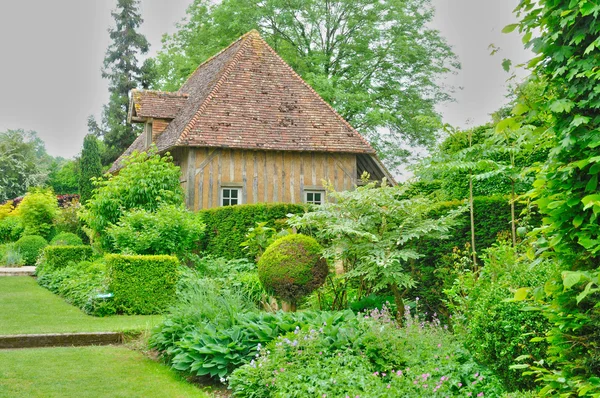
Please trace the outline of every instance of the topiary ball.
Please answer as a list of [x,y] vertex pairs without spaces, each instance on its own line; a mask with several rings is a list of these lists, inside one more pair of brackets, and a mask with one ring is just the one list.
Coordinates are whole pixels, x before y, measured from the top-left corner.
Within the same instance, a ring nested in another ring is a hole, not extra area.
[[20,252],[23,257],[24,263],[26,265],[35,265],[37,259],[43,248],[47,246],[48,242],[42,237],[37,235],[28,235],[20,238],[15,244],[15,248]]
[[51,240],[50,244],[54,246],[79,246],[84,244],[81,238],[75,234],[67,232],[63,232],[58,234]]
[[265,290],[276,297],[294,304],[301,298],[312,292],[323,284],[329,271],[326,260],[322,256],[322,248],[315,239],[301,234],[293,234],[278,239],[268,247],[258,262],[258,276]]

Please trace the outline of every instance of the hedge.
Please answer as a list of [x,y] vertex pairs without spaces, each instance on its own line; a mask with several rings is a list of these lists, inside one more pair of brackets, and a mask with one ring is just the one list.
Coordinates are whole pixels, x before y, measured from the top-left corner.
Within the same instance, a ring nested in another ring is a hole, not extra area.
[[[443,258],[451,254],[454,247],[464,249],[466,243],[471,243],[470,217],[468,210],[458,217],[458,225],[453,228],[448,239],[442,240],[421,239],[417,245],[417,251],[424,256],[416,261],[418,278],[421,282],[415,290],[415,296],[422,298],[432,311],[440,308],[440,302],[443,297],[443,275],[437,271],[446,266]],[[499,233],[510,233],[511,225],[509,198],[502,196],[489,196],[487,197],[474,197],[474,204],[475,238],[477,252],[480,256],[484,249],[491,247],[497,240]],[[465,204],[461,201],[443,202],[431,212],[433,218]],[[517,219],[523,208],[523,205],[516,203],[516,213]]]
[[298,214],[306,211],[305,205],[289,204],[253,204],[247,205],[228,206],[199,211],[206,226],[205,235],[202,241],[201,249],[212,255],[229,259],[235,259],[247,257],[240,245],[244,240],[249,228],[255,227],[257,222],[267,222],[266,227],[283,228],[287,214]]
[[43,249],[49,244],[42,236],[36,235],[26,235],[17,240],[15,244],[15,249],[19,251],[23,257],[24,265],[33,266],[36,262]]
[[84,245],[78,245],[68,246],[65,245],[61,246],[49,246],[45,247],[42,253],[42,260],[37,270],[37,274],[40,275],[44,272],[65,267],[71,262],[76,263],[83,261],[91,260],[93,258],[94,254],[92,247]]
[[179,278],[179,263],[176,257],[163,255],[120,255],[112,254],[106,256],[109,284],[109,290],[114,296],[114,303],[118,313],[145,315],[163,313],[172,302],[175,296],[177,283]]

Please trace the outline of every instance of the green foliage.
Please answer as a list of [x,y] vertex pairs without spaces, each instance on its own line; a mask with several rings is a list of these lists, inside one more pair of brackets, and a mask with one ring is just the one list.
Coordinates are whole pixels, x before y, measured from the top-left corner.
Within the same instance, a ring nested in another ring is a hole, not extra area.
[[235,397],[287,397],[324,396],[413,397],[483,396],[500,396],[503,388],[490,371],[478,365],[457,340],[436,321],[426,322],[407,315],[405,327],[399,328],[392,320],[388,311],[372,311],[358,317],[346,316],[341,322],[333,323],[325,322],[319,326],[308,325],[278,338],[263,348],[259,347],[259,356],[251,362],[235,370],[229,379],[229,385]]
[[600,295],[596,290],[598,283],[598,259],[600,255],[600,238],[598,180],[600,175],[598,130],[600,123],[597,111],[600,106],[600,93],[597,89],[600,77],[592,66],[597,64],[600,53],[597,31],[600,5],[587,0],[561,2],[546,0],[522,0],[517,8],[520,22],[504,29],[508,31],[518,28],[525,35],[523,40],[537,55],[529,64],[534,74],[546,79],[555,96],[554,100],[522,105],[531,113],[547,113],[549,130],[556,135],[555,147],[551,151],[548,159],[538,172],[532,196],[544,217],[542,226],[535,234],[538,253],[556,257],[564,271],[561,278],[551,278],[535,298],[544,300],[539,307],[554,326],[549,332],[546,339],[549,344],[548,357],[538,362],[534,370],[543,386],[541,394],[551,395],[596,397],[600,395],[600,354],[598,330]]
[[[88,120],[88,126],[91,133],[102,137],[106,147],[102,160],[104,165],[110,164],[126,150],[138,135],[138,130],[127,121],[127,117],[129,104],[128,97],[130,90],[143,85],[146,89],[144,67],[139,65],[138,57],[142,56],[148,52],[149,44],[144,35],[140,34],[138,30],[143,21],[140,14],[139,0],[118,0],[116,7],[111,13],[116,25],[108,30],[111,42],[106,52],[102,72],[102,77],[109,80],[109,90],[110,94],[109,103],[103,107],[101,126],[91,116]],[[94,176],[90,174],[87,178]]]
[[258,276],[266,291],[281,299],[295,304],[300,299],[322,285],[329,272],[327,262],[322,256],[323,249],[314,238],[299,234],[291,234],[275,240],[267,249],[258,262]]
[[324,257],[335,263],[341,262],[345,271],[345,278],[367,287],[364,291],[366,295],[389,288],[394,294],[396,307],[401,314],[404,308],[402,293],[416,285],[417,280],[411,272],[410,266],[423,255],[414,247],[417,240],[424,237],[441,239],[449,234],[454,218],[458,216],[463,209],[455,209],[445,214],[432,215],[430,211],[433,204],[429,199],[419,197],[405,199],[406,187],[390,186],[383,182],[380,187],[373,182],[349,191],[335,192],[330,188],[328,195],[331,200],[309,212],[301,216],[295,216],[290,219],[290,225],[297,227],[314,236],[324,247]]
[[24,260],[22,255],[20,251],[16,248],[14,243],[7,243],[3,244],[0,244],[0,267],[19,267],[24,265]]
[[50,190],[35,189],[27,193],[19,205],[18,209],[24,229],[24,235],[40,235],[48,239],[53,232],[53,224],[58,212],[58,203],[55,194]]
[[93,249],[89,246],[82,245],[81,244],[63,245],[52,245],[45,247],[41,255],[40,262],[36,271],[37,275],[42,275],[55,269],[63,268],[72,263],[77,263],[82,261],[91,260],[94,256]]
[[90,134],[89,134],[84,137],[83,148],[81,153],[81,157],[79,161],[79,167],[80,171],[79,176],[78,185],[80,197],[80,202],[84,204],[92,197],[94,185],[93,184],[93,179],[102,176],[102,167],[100,153],[97,138]]
[[153,212],[142,209],[134,209],[124,214],[116,225],[112,225],[106,231],[107,236],[113,240],[115,250],[127,254],[161,254],[182,256],[186,253],[197,250],[205,227],[200,218],[197,214],[189,211],[183,206],[163,205]]
[[283,228],[288,214],[297,214],[304,213],[306,209],[304,205],[288,204],[254,204],[250,205],[228,206],[213,209],[205,210],[199,212],[206,226],[206,233],[203,238],[202,249],[207,253],[219,257],[231,259],[247,257],[241,245],[247,241],[246,235],[251,228],[255,228],[257,223],[265,223],[262,228],[273,228],[279,230]]
[[141,315],[163,313],[174,300],[177,282],[180,274],[178,258],[163,255],[157,256],[138,256],[116,255],[106,255],[109,279],[109,289],[114,295],[114,303],[118,312],[128,314],[137,314]]
[[58,194],[79,194],[79,178],[80,174],[79,165],[80,162],[76,160],[65,160],[61,158],[55,158],[50,165],[47,184]]
[[140,153],[136,152],[123,160],[124,166],[117,175],[107,175],[95,182],[96,188],[92,197],[86,204],[80,215],[90,230],[92,238],[98,239],[104,249],[112,249],[112,242],[106,231],[112,224],[116,224],[127,211],[135,209],[155,211],[162,205],[181,205],[183,201],[183,193],[179,181],[179,168],[172,163],[172,159],[169,155],[161,157],[153,146],[149,151]]
[[[541,338],[550,329],[551,323],[538,311],[526,311],[527,306],[518,302],[507,302],[506,299],[512,298],[515,287],[534,287],[542,284],[558,271],[556,264],[549,262],[544,262],[532,267],[527,259],[523,257],[505,241],[486,249],[484,257],[484,265],[476,282],[467,292],[467,297],[463,310],[464,321],[467,329],[466,345],[472,348],[473,355],[479,362],[488,366],[500,377],[508,390],[534,389],[534,380],[511,368],[517,358],[523,355],[530,355],[535,358],[545,357],[547,345]],[[455,320],[460,319],[460,314],[452,314]]]
[[266,222],[258,222],[255,227],[249,228],[246,236],[246,240],[240,244],[247,254],[258,261],[269,245],[279,238],[293,233],[293,231],[289,229],[283,229],[279,232],[274,228],[268,227]]
[[41,253],[42,249],[48,245],[48,243],[42,236],[34,235],[26,235],[17,240],[15,244],[15,248],[21,253],[25,265],[35,265],[38,258]]
[[54,236],[50,242],[50,245],[59,246],[78,246],[83,245],[82,239],[78,236],[72,233],[68,232],[62,232]]
[[[347,120],[356,128],[367,136],[388,163],[394,166],[408,154],[400,142],[424,145],[434,143],[437,130],[434,121],[440,119],[434,105],[450,98],[437,83],[439,77],[459,67],[451,49],[437,31],[427,27],[433,16],[433,8],[429,0],[384,0],[338,0],[328,3],[310,1],[254,0],[226,0],[216,4],[207,0],[195,0],[187,10],[187,19],[174,35],[166,37],[163,49],[155,59],[159,78],[157,88],[176,91],[198,65],[251,29],[258,29],[263,37],[294,70]],[[385,136],[377,131],[387,127]]]
[[50,162],[50,158],[47,154],[42,140],[38,137],[36,132],[20,130],[8,130],[4,132],[0,132],[0,202],[15,198],[25,194],[30,187],[42,185],[45,181],[47,176],[47,166]]
[[24,228],[20,217],[15,215],[11,215],[0,220],[0,243],[13,242],[17,241],[23,234]]
[[106,316],[115,314],[116,310],[113,301],[101,297],[108,292],[108,281],[105,262],[101,259],[94,262],[86,261],[80,261],[72,254],[84,254],[85,258],[91,259],[91,251],[84,250],[80,247],[56,247],[48,246],[45,252],[45,258],[46,262],[42,261],[40,265],[43,266],[42,272],[38,272],[38,284],[61,296],[69,303],[79,308],[88,314],[98,316]]

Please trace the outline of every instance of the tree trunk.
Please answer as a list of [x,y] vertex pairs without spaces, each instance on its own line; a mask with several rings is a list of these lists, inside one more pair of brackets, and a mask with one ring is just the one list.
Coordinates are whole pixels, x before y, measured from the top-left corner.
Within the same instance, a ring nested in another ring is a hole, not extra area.
[[402,295],[399,290],[397,285],[393,284],[390,284],[389,286],[393,293],[394,297],[394,299],[397,310],[396,318],[400,325],[402,325],[404,320],[405,308],[403,299]]
[[291,302],[283,301],[282,299],[282,310],[285,312],[296,312],[296,302]]

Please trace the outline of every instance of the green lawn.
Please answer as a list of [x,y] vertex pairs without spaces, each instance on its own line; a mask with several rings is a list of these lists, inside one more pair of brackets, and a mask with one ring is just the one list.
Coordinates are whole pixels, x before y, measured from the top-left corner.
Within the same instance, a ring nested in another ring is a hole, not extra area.
[[23,349],[0,351],[0,397],[16,398],[21,397],[78,397],[111,397],[209,397],[194,385],[189,384],[174,372],[162,365],[144,357],[141,353],[121,347],[104,346],[99,347]]
[[162,316],[127,316],[93,317],[66,303],[63,299],[38,285],[33,277],[0,277],[0,335],[15,334],[109,331],[144,330],[151,328],[162,320]]

